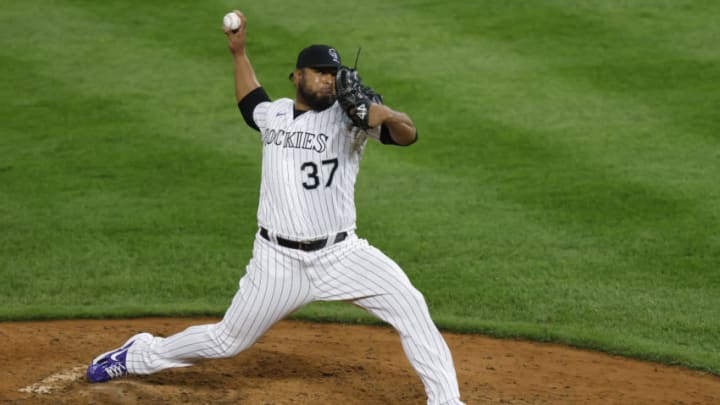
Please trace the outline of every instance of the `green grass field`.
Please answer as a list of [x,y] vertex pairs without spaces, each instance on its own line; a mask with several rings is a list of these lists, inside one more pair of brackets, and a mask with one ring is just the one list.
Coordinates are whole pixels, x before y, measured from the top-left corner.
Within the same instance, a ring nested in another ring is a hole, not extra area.
[[[231,59],[220,26],[223,13],[239,6],[248,16],[249,53],[261,82],[274,98],[294,95],[287,78],[299,50],[310,43],[331,43],[351,63],[358,46],[362,46],[359,68],[366,82],[383,93],[388,104],[413,116],[421,141],[408,149],[370,145],[366,151],[357,190],[359,233],[396,260],[425,294],[437,324],[446,330],[553,341],[720,373],[720,47],[720,2],[698,0],[514,1],[368,1],[352,6],[343,1],[197,2],[41,0],[4,2],[0,24],[0,320],[223,314],[249,259],[255,230],[261,148],[255,133],[246,127],[234,103]],[[294,316],[308,319],[372,322],[363,312],[345,304],[313,304]]]

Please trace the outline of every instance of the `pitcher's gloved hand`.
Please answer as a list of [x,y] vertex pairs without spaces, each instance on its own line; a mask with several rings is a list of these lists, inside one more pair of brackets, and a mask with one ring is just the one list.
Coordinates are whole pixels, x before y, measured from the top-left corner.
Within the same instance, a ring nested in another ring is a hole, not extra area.
[[345,66],[341,66],[336,75],[336,94],[339,103],[354,125],[364,130],[370,129],[369,120],[370,105],[373,103],[382,104],[383,100],[381,95],[377,93],[371,88],[364,85],[357,71]]

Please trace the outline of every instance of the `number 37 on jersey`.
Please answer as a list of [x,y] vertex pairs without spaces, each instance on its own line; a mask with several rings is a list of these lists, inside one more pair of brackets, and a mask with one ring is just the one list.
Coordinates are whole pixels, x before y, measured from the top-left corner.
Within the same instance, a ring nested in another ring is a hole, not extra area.
[[338,158],[332,158],[318,162],[310,161],[303,163],[300,168],[304,175],[302,186],[306,189],[311,190],[316,189],[322,185],[324,187],[329,187],[331,186],[338,167]]

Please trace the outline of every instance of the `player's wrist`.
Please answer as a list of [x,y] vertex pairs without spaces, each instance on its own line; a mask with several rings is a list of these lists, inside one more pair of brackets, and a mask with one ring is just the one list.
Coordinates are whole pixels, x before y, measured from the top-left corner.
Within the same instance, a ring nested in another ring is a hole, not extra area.
[[379,125],[387,123],[387,121],[392,119],[393,115],[393,110],[386,106],[381,104],[371,103],[369,110],[369,120],[371,127],[375,127]]
[[243,60],[241,59],[247,58],[245,46],[240,48],[231,48],[230,50],[233,57],[236,61],[239,60]]

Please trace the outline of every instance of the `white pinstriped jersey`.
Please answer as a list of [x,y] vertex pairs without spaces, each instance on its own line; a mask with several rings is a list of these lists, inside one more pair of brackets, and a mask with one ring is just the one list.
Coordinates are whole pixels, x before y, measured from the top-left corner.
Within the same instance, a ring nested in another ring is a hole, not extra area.
[[364,133],[353,127],[337,102],[324,111],[308,111],[295,118],[293,113],[294,101],[287,97],[270,102],[263,102],[257,105],[253,113],[253,118],[261,132],[263,143],[262,176],[258,212],[258,224],[272,231],[278,236],[294,240],[312,240],[325,238],[338,232],[354,229],[356,222],[356,211],[354,197],[355,183],[365,142]]

